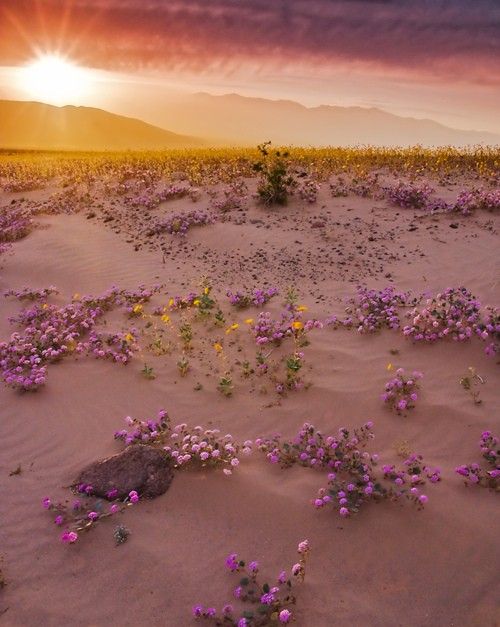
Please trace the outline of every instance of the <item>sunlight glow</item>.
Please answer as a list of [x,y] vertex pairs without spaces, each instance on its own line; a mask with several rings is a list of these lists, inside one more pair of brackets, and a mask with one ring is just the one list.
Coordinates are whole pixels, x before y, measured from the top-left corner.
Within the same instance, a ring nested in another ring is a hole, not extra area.
[[90,91],[92,83],[89,70],[84,69],[57,55],[43,55],[22,70],[21,79],[22,88],[33,97],[46,103],[59,105],[68,104],[78,104],[78,100]]

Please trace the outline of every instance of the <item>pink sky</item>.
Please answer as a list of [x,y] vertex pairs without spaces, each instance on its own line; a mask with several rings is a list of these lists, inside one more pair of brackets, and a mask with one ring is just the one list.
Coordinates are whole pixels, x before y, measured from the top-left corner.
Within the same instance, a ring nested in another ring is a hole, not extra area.
[[16,71],[40,54],[59,53],[84,67],[93,68],[95,87],[72,104],[96,105],[118,112],[138,115],[153,98],[167,98],[172,91],[236,92],[245,95],[296,100],[307,105],[329,104],[375,106],[398,114],[432,118],[455,127],[500,131],[500,4],[494,0],[415,0],[244,0],[2,0],[0,7],[0,97],[29,99],[16,80]]

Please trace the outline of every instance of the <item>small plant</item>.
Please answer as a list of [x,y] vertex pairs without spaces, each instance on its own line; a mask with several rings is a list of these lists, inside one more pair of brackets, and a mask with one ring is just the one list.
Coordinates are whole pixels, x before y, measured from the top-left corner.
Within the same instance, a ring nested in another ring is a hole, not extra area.
[[270,151],[271,141],[260,144],[257,148],[261,155],[261,160],[253,164],[253,170],[259,173],[261,177],[260,183],[257,191],[261,202],[268,206],[277,204],[280,205],[286,205],[290,194],[296,185],[295,178],[291,172],[288,162],[289,153],[286,151]]
[[115,527],[113,534],[114,539],[117,546],[125,543],[128,539],[130,532],[123,524],[119,524],[119,525]]
[[183,343],[184,349],[187,351],[191,349],[191,344],[193,336],[191,324],[187,321],[183,321],[179,329],[179,335]]
[[87,532],[94,528],[96,524],[123,511],[140,500],[138,493],[134,490],[130,492],[126,498],[122,500],[116,499],[117,490],[111,489],[106,498],[112,503],[108,504],[105,500],[92,496],[93,490],[92,485],[78,485],[79,498],[70,505],[61,503],[54,504],[49,497],[43,499],[42,504],[44,509],[56,514],[54,521],[57,527],[66,528],[60,538],[63,543],[70,545],[76,543],[83,532]]
[[298,390],[304,386],[299,374],[303,366],[304,354],[305,353],[296,351],[294,353],[285,359],[286,378],[284,382],[278,382],[275,389],[278,394],[282,394],[287,390]]
[[255,371],[248,360],[246,360],[240,363],[242,371],[242,376],[245,378],[249,378]]
[[184,354],[177,362],[177,367],[181,376],[185,377],[189,371],[190,367],[189,362],[186,356]]
[[258,562],[252,561],[248,564],[234,553],[227,557],[225,563],[229,571],[240,576],[239,584],[233,591],[233,596],[240,604],[244,604],[246,608],[237,612],[231,603],[225,604],[219,615],[215,608],[198,605],[194,606],[192,611],[195,618],[201,618],[211,620],[217,625],[224,625],[238,627],[262,627],[280,624],[288,624],[294,620],[293,612],[288,608],[296,604],[296,598],[292,592],[294,586],[304,581],[306,570],[306,561],[310,550],[308,540],[303,540],[298,546],[299,559],[291,568],[289,577],[285,571],[280,572],[274,584],[261,583],[259,573],[260,567]]
[[39,289],[35,289],[28,287],[26,287],[16,290],[11,289],[4,292],[4,297],[13,297],[19,300],[28,300],[32,301],[43,300],[47,299],[51,295],[59,293],[56,287],[51,285],[50,287]]
[[500,449],[498,448],[499,438],[490,431],[484,431],[481,435],[479,446],[483,456],[490,468],[489,470],[481,468],[479,464],[474,463],[457,467],[455,471],[466,479],[465,483],[469,482],[473,484],[489,488],[495,491],[500,491]]
[[468,369],[469,374],[461,378],[459,382],[463,389],[468,392],[471,396],[474,403],[478,405],[482,403],[482,401],[479,397],[479,391],[473,388],[477,385],[485,383],[484,379],[479,375],[477,373],[474,367],[470,366]]
[[149,380],[154,380],[156,377],[155,373],[154,375],[153,367],[149,366],[145,363],[143,368],[141,371],[141,373],[144,377],[145,378]]
[[277,288],[271,287],[272,288],[256,289],[249,293],[244,293],[237,291],[234,293],[228,290],[227,295],[231,304],[232,305],[240,309],[244,309],[249,307],[252,305],[257,306],[261,306],[267,303],[274,296],[278,294]]
[[295,311],[295,309],[299,300],[299,293],[293,285],[287,288],[285,296],[285,307],[291,311]]
[[233,389],[233,382],[230,373],[226,372],[223,376],[220,377],[217,388],[219,392],[221,392],[224,396],[228,397],[232,395]]
[[[423,377],[422,372],[414,371],[410,376],[406,376],[403,368],[398,368],[395,373],[394,377],[386,383],[384,392],[381,397],[384,402],[390,405],[390,407],[399,413],[404,410],[413,408],[418,398],[417,390],[420,388],[417,381]],[[388,369],[392,369],[392,364],[389,364]]]
[[195,226],[199,226],[210,225],[216,222],[216,216],[215,216],[209,212],[201,210],[194,210],[187,213],[176,213],[158,222],[153,230],[157,233],[166,232],[174,236],[185,237],[190,229]]

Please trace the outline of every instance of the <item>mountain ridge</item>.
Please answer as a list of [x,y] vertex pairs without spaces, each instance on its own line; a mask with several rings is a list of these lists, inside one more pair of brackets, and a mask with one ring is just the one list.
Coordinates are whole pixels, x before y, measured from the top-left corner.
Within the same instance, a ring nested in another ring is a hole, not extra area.
[[[230,145],[239,146],[255,145],[268,138],[275,144],[302,146],[373,146],[400,147],[419,144],[423,146],[461,146],[483,144],[500,145],[500,135],[482,131],[453,129],[434,120],[399,116],[375,107],[344,107],[336,105],[321,105],[309,107],[292,100],[271,100],[264,98],[251,98],[234,93],[218,96],[202,92],[170,98],[161,103],[161,117],[155,116],[154,123],[133,116],[113,113],[100,108],[77,105],[56,106],[32,101],[0,100],[0,148],[13,149],[116,151],[121,150],[149,150]],[[140,117],[148,118],[147,112]]]

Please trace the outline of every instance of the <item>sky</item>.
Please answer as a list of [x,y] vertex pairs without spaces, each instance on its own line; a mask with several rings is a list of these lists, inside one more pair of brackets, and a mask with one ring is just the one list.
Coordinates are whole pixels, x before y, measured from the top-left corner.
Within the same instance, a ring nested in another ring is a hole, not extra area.
[[[291,99],[311,107],[322,104],[376,107],[401,115],[433,119],[457,128],[500,131],[500,0],[0,0],[0,98],[34,100],[33,82],[26,81],[25,68],[44,55],[60,55],[85,70],[84,89],[64,89],[56,104],[82,104],[102,107],[118,113],[139,114],[145,111],[156,121],[153,105],[178,92],[236,93],[274,99]],[[42,93],[44,100],[51,101],[50,94]]]

